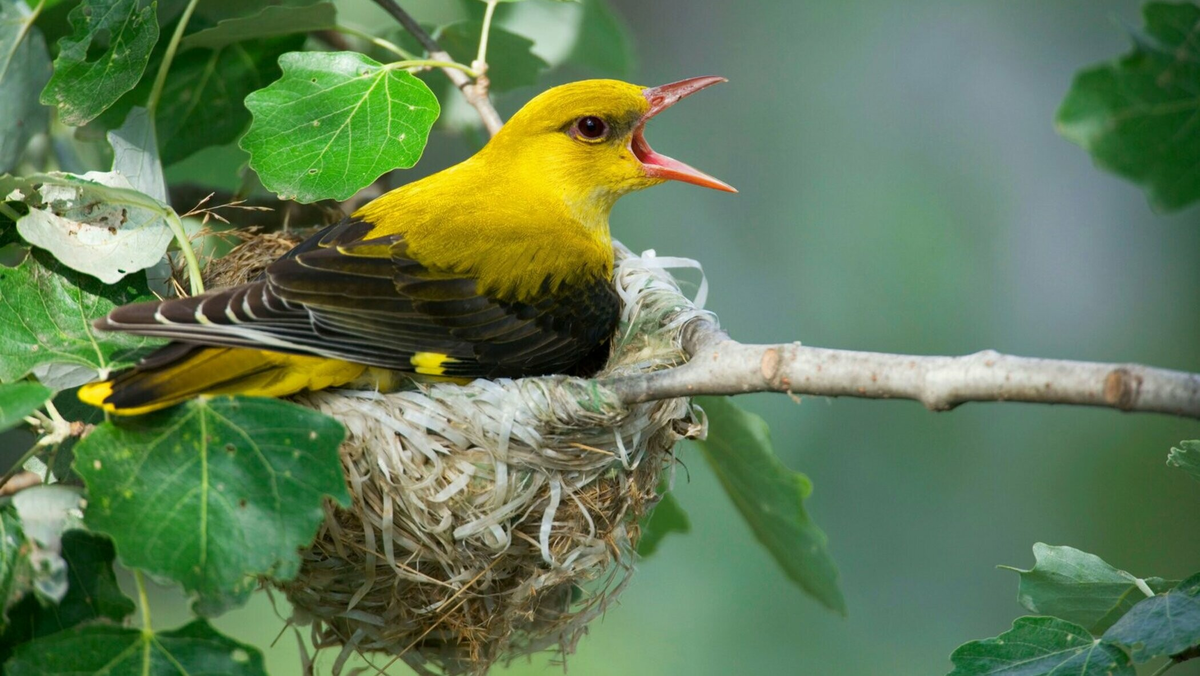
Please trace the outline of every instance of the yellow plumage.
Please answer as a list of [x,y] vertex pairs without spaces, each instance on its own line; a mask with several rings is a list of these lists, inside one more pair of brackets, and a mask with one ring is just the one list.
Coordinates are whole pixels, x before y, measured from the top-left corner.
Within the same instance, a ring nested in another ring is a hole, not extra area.
[[385,194],[304,243],[269,267],[264,280],[202,296],[118,308],[97,327],[176,340],[136,369],[80,389],[81,400],[117,414],[140,414],[175,404],[200,394],[243,394],[273,396],[353,384],[379,385],[395,372],[454,378],[514,376],[595,370],[603,357],[620,308],[611,286],[613,252],[607,217],[618,197],[672,178],[729,191],[729,186],[651,150],[641,135],[645,121],[686,95],[721,80],[698,78],[650,89],[610,80],[586,81],[554,88],[531,100],[478,154],[455,166]]

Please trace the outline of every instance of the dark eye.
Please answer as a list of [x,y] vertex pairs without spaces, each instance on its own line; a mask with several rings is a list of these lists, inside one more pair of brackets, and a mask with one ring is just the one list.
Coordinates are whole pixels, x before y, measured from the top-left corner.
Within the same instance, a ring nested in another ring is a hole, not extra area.
[[586,116],[579,119],[575,125],[575,130],[578,136],[590,140],[596,140],[602,138],[607,134],[608,128],[607,124],[600,118],[595,116]]

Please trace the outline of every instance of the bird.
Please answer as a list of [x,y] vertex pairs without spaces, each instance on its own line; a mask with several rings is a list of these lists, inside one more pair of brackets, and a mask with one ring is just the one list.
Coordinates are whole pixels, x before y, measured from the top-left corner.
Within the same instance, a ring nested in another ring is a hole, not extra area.
[[192,296],[124,305],[93,323],[96,329],[171,340],[133,367],[79,389],[80,400],[116,415],[140,415],[179,404],[200,395],[239,394],[274,398],[333,387],[385,387],[397,374],[459,381],[561,374],[589,375],[602,367],[620,316],[620,302],[613,285],[614,253],[608,214],[620,196],[671,180],[737,193],[730,185],[652,149],[644,138],[645,123],[680,100],[726,79],[705,75],[651,88],[614,80],[585,80],[552,87],[530,100],[475,154],[459,164],[387,192],[295,246],[249,283]]

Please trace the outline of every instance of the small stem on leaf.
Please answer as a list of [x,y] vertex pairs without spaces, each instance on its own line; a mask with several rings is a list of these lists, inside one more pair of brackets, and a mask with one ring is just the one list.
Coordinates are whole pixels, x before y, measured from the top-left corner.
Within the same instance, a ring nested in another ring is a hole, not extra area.
[[178,215],[172,210],[167,210],[162,213],[172,231],[186,262],[192,295],[198,295],[204,293],[204,287],[202,277],[202,270],[188,236]]
[[418,59],[417,56],[389,41],[369,34],[364,31],[348,26],[339,24],[333,27],[334,31],[357,37],[361,39],[393,53],[403,59],[412,60]]
[[487,0],[487,5],[483,19],[478,51],[476,59],[472,66],[476,70],[481,73],[486,73],[487,67],[487,56],[489,33],[495,10],[499,0]]
[[179,20],[178,24],[165,52],[148,99],[146,105],[152,120],[160,99],[168,73],[191,16],[200,0],[190,0]]
[[15,223],[22,217],[4,201],[0,201],[0,214],[11,220]]
[[473,77],[477,77],[478,73],[470,67],[456,62],[428,59],[410,59],[387,64],[387,68],[394,69],[425,68],[447,68],[461,71]]
[[7,484],[10,479],[23,469],[25,464],[43,448],[42,444],[36,442],[32,447],[27,450],[5,473],[0,479],[0,488]]
[[151,621],[151,615],[149,607],[148,598],[142,572],[137,569],[132,569],[132,571],[137,589],[143,625],[142,631],[144,636],[148,637],[153,635],[153,631]]
[[1153,673],[1151,676],[1159,676],[1165,673],[1170,669],[1174,667],[1178,663],[1173,659],[1168,659],[1168,661]]

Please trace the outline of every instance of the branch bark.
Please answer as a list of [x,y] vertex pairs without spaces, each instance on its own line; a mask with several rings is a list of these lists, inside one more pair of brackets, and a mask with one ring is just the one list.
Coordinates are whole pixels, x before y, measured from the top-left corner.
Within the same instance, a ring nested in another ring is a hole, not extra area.
[[[494,136],[504,123],[492,104],[488,95],[488,84],[485,74],[473,79],[463,72],[452,68],[442,68],[443,71],[464,96],[467,102],[475,108],[490,135]],[[376,4],[385,10],[402,25],[404,29],[416,38],[428,52],[428,57],[432,60],[452,62],[456,60],[447,52],[394,0],[375,0]]]
[[806,347],[799,344],[752,345],[735,342],[709,318],[695,319],[684,331],[683,347],[691,359],[681,366],[645,375],[614,379],[604,383],[628,404],[681,396],[728,395],[756,392],[781,392],[796,395],[917,400],[932,411],[947,411],[969,401],[1010,401],[1104,407],[1131,412],[1155,412],[1200,419],[1200,374],[1134,365],[1016,357],[989,350],[959,357],[901,355]]

